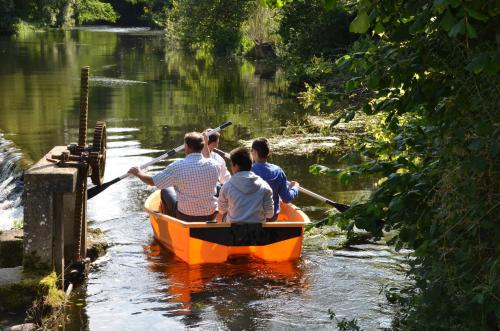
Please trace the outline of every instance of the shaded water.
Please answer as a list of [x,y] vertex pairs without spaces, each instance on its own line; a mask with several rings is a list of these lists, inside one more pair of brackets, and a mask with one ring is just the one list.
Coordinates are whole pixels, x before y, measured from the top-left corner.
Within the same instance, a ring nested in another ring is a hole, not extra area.
[[[216,126],[230,119],[235,124],[223,132],[221,148],[228,150],[238,145],[238,140],[279,133],[281,127],[300,116],[302,110],[293,98],[284,97],[286,86],[282,71],[273,65],[233,59],[215,59],[204,54],[189,55],[168,50],[161,35],[141,29],[116,29],[89,28],[62,32],[58,31],[0,39],[0,129],[10,134],[26,159],[37,160],[54,145],[63,145],[77,140],[79,112],[79,85],[80,67],[91,65],[89,127],[99,120],[106,120],[108,127],[108,157],[105,177],[106,181],[125,173],[130,166],[145,163],[165,150],[180,145],[185,132]],[[351,251],[336,251],[320,249],[329,238],[307,234],[303,257],[295,263],[268,264],[256,261],[232,261],[228,264],[189,267],[161,248],[154,241],[143,203],[152,190],[137,180],[128,179],[119,182],[88,202],[88,216],[91,224],[102,229],[111,245],[107,255],[95,264],[86,286],[78,291],[65,330],[77,330],[206,329],[334,329],[335,325],[329,320],[328,309],[332,309],[339,317],[356,318],[364,329],[389,327],[392,311],[380,290],[384,285],[403,282],[403,273],[399,266],[405,258],[382,245],[365,245]],[[315,163],[338,166],[335,156],[290,156],[274,156],[272,161],[283,167],[291,179],[299,181],[303,186],[336,200],[348,202],[365,194],[370,183],[357,182],[348,187],[340,185],[335,179],[314,177],[308,173],[308,166]],[[325,206],[310,198],[301,196],[296,201],[314,220],[324,216]],[[170,160],[149,168],[153,172],[162,169]]]

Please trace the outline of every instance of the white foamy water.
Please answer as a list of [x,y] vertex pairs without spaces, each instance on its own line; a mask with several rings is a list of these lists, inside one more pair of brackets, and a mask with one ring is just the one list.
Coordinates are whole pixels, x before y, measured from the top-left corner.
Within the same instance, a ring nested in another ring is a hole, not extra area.
[[136,84],[146,84],[146,82],[134,80],[120,79],[104,77],[94,77],[90,78],[90,80],[94,85],[101,86],[118,86]]
[[22,171],[19,166],[19,162],[22,156],[19,150],[14,146],[12,142],[6,139],[2,133],[0,133],[0,230],[9,229],[13,227],[14,221],[19,220],[23,218],[22,199],[23,184],[22,181]]

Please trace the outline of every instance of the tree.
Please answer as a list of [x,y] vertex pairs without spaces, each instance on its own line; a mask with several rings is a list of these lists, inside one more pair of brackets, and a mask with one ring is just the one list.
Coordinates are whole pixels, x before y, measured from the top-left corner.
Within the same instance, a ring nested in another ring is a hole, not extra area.
[[[415,282],[401,326],[410,329],[498,329],[500,318],[500,227],[498,223],[500,216],[500,184],[499,167],[500,145],[499,108],[500,32],[498,22],[500,7],[497,0],[437,0],[432,2],[421,0],[364,0],[355,2],[356,16],[350,25],[351,32],[359,33],[364,37],[354,44],[351,51],[338,59],[336,70],[349,74],[350,78],[345,82],[344,97],[363,96],[366,101],[361,109],[354,105],[346,110],[332,125],[342,120],[349,121],[360,111],[368,115],[384,115],[379,138],[361,142],[354,154],[362,154],[369,161],[337,171],[318,165],[311,167],[314,173],[339,174],[344,181],[353,176],[372,175],[381,179],[368,201],[354,205],[342,218],[345,229],[352,230],[354,226],[380,236],[383,230],[399,232],[391,242],[397,249],[407,247],[415,250],[410,273]],[[325,100],[324,109],[331,103],[331,93],[322,99],[319,92],[318,99]]]

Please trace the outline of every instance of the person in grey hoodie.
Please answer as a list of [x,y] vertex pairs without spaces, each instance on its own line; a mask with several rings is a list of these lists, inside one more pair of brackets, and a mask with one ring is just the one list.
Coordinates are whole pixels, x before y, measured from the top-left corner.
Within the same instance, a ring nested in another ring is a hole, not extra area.
[[252,161],[250,153],[246,148],[237,148],[230,152],[232,176],[229,181],[224,184],[221,190],[218,200],[218,210],[223,216],[226,222],[239,222],[252,223],[265,222],[267,218],[271,218],[274,214],[273,192],[270,186],[260,177],[251,172],[252,165]]

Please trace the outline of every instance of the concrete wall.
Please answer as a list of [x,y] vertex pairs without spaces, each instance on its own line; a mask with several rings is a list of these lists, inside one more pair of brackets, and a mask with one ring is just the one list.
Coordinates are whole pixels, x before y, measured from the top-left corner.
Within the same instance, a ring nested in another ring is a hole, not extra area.
[[[75,190],[78,170],[74,167],[59,167],[45,159],[66,150],[66,146],[56,146],[52,150],[25,173],[24,242],[23,264],[25,268],[46,268],[54,270],[59,274],[63,274],[64,262],[72,257],[73,230],[75,201]],[[86,223],[84,220],[84,231],[82,231],[81,255],[85,257],[85,236]]]

